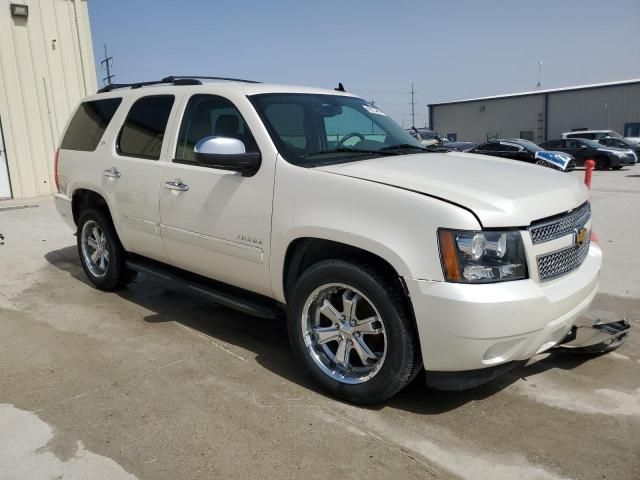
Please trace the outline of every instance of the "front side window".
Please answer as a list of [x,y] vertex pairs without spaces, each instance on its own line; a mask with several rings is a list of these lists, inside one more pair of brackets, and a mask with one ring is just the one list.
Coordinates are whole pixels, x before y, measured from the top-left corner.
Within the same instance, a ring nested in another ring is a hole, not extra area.
[[84,102],[79,106],[70,122],[63,139],[61,143],[61,149],[84,151],[94,151],[97,147],[106,129],[122,101],[122,98],[108,98],[110,99],[97,100]]
[[359,160],[381,156],[426,151],[419,142],[383,112],[376,107],[359,98],[339,95],[283,93],[285,94],[262,94],[249,97],[282,156],[291,163],[303,166],[312,166],[317,164]]
[[118,138],[117,151],[122,155],[143,158],[153,160],[159,160],[163,141],[169,117],[174,101],[174,95],[158,95],[139,98],[132,106],[123,125]]
[[255,140],[242,116],[235,106],[228,100],[219,96],[204,94],[196,94],[190,98],[187,104],[179,132],[175,160],[185,162],[195,162],[194,146],[204,138],[213,136],[234,138],[240,140],[244,143],[246,152],[251,153],[259,151]]

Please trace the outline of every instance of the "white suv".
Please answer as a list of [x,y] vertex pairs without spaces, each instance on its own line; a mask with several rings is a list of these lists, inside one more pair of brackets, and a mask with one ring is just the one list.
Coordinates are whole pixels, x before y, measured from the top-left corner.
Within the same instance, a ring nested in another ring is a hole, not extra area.
[[76,233],[79,255],[86,274],[97,288],[108,290],[127,285],[139,271],[176,280],[228,306],[265,318],[287,312],[290,342],[299,361],[324,388],[337,396],[359,404],[381,402],[399,391],[424,367],[428,384],[436,388],[462,389],[477,385],[562,342],[596,295],[602,250],[590,242],[591,216],[587,190],[576,177],[547,169],[491,157],[454,152],[444,153],[424,148],[380,109],[343,91],[262,84],[254,82],[169,77],[160,82],[111,87],[82,101],[68,125],[56,157],[57,209]]

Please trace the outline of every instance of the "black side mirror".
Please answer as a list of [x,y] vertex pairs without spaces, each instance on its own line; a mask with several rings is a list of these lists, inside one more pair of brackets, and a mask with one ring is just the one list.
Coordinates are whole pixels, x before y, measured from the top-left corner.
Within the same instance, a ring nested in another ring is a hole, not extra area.
[[247,153],[243,142],[235,138],[223,137],[205,137],[198,142],[194,147],[195,159],[197,162],[207,167],[239,172],[244,176],[253,176],[258,170],[261,163],[261,154],[258,152],[253,152]]

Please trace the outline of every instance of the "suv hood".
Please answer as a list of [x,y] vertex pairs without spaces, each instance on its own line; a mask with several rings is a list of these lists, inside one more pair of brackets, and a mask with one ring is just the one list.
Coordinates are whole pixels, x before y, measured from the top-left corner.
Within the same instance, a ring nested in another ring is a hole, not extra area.
[[573,175],[534,165],[482,155],[455,152],[414,154],[383,157],[341,164],[315,167],[321,171],[366,180],[417,192],[459,205],[473,212],[484,227],[525,227],[534,221],[576,208],[588,199],[588,191],[581,181]]

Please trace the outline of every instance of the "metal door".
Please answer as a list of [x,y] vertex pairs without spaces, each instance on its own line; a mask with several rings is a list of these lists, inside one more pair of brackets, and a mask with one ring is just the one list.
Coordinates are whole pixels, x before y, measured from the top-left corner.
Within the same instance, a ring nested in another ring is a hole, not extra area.
[[2,126],[0,121],[0,199],[12,198],[9,179],[9,175],[7,162],[2,130]]

